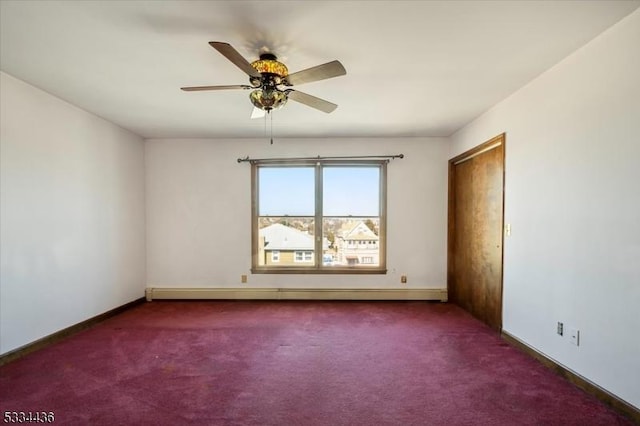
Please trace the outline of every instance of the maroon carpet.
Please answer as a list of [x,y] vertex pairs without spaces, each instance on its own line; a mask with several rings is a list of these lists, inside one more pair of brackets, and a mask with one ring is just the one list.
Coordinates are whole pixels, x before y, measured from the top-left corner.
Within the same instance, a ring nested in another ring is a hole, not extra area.
[[421,302],[155,302],[138,306],[91,329],[0,368],[0,410],[5,411],[54,411],[56,424],[103,425],[178,425],[182,424],[235,425],[630,425],[630,422],[505,342],[494,332],[453,305]]

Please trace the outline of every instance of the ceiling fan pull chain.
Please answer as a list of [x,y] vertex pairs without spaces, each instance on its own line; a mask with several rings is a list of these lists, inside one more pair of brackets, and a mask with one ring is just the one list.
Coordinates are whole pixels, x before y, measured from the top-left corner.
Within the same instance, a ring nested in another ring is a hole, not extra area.
[[271,119],[270,118],[271,124],[271,133],[270,144],[273,145],[273,115],[269,113],[268,115],[270,115]]

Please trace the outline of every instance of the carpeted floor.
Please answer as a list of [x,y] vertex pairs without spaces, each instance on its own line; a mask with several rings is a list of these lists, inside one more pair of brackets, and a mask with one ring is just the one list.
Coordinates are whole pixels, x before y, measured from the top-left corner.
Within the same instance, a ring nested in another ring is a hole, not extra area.
[[632,423],[502,340],[497,334],[454,305],[423,302],[238,302],[216,301],[184,302],[153,301],[137,307],[63,341],[0,368],[0,410],[5,411],[46,411],[55,413],[55,424],[102,425],[434,425],[628,425]]

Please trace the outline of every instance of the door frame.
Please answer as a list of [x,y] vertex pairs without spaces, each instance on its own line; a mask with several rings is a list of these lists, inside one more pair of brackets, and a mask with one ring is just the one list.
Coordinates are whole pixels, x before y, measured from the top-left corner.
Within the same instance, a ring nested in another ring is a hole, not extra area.
[[506,146],[506,133],[503,132],[481,144],[464,152],[449,160],[448,167],[448,209],[447,250],[447,287],[448,299],[456,302],[455,290],[452,283],[454,274],[453,255],[453,244],[455,236],[455,195],[454,191],[455,185],[455,166],[470,159],[501,145],[503,149],[502,154],[502,210],[500,213],[502,217],[502,224],[500,246],[500,257],[501,263],[499,296],[500,294],[500,318],[499,329],[502,330],[502,323],[504,306],[503,301],[504,265],[504,256],[505,222],[504,214],[505,208]]

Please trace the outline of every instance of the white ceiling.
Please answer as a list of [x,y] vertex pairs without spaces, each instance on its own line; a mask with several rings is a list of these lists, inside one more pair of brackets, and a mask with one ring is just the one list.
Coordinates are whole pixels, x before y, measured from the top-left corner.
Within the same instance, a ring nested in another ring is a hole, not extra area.
[[274,135],[281,137],[400,136],[448,136],[639,7],[639,1],[250,1],[0,1],[0,68],[5,72],[147,138],[166,137],[263,137],[265,121],[249,119],[252,110],[247,91],[181,92],[181,86],[247,84],[248,77],[209,45],[209,41],[227,41],[251,62],[263,46],[275,52],[292,72],[337,59],[346,67],[348,75],[295,87],[300,90],[338,104],[338,109],[329,115],[292,101],[273,114]]

